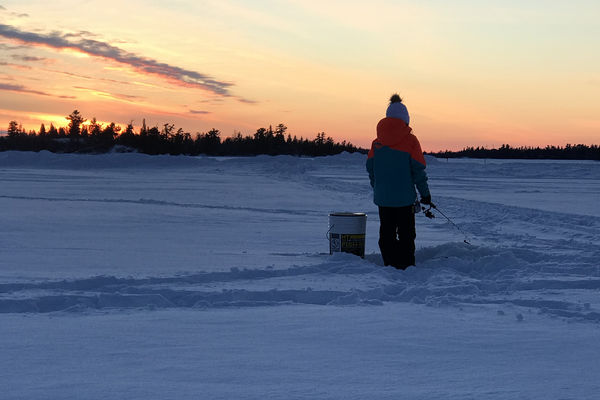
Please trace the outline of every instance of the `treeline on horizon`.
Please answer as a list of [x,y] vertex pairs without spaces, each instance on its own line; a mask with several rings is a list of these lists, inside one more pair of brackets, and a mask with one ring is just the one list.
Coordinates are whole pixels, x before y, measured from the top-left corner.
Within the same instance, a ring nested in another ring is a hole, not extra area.
[[290,135],[285,125],[280,123],[274,128],[260,128],[251,136],[244,136],[238,132],[233,136],[222,139],[219,129],[212,129],[208,132],[192,134],[180,128],[176,129],[174,124],[164,124],[162,128],[154,127],[146,127],[145,120],[137,133],[131,122],[123,129],[114,123],[103,126],[94,118],[84,125],[86,121],[77,109],[65,118],[70,121],[67,127],[56,128],[52,123],[48,129],[42,123],[38,131],[25,131],[17,121],[10,121],[6,136],[0,138],[0,151],[16,150],[21,151],[39,151],[46,150],[56,153],[104,153],[116,149],[123,152],[132,151],[153,155],[163,154],[178,155],[198,155],[202,154],[220,156],[279,155],[314,156],[334,155],[343,152],[367,152],[345,141],[338,143],[320,131],[313,140]]
[[447,151],[433,152],[425,153],[438,158],[478,158],[501,159],[540,159],[573,160],[600,160],[600,146],[596,145],[587,146],[583,144],[560,146],[532,147],[512,147],[507,144],[503,144],[500,148],[468,147],[458,151]]

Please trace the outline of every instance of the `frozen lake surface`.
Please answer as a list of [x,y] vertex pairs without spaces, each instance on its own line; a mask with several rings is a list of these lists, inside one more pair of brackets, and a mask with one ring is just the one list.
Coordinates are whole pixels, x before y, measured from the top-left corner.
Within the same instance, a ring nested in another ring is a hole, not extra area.
[[[600,389],[600,303],[600,162],[427,159],[433,202],[462,229],[462,233],[438,214],[433,221],[417,214],[417,266],[402,272],[383,267],[377,246],[379,220],[364,166],[366,156],[357,154],[317,158],[274,157],[226,158],[149,156],[134,154],[87,155],[0,152],[0,347],[5,361],[0,367],[0,389],[6,399],[88,398],[173,399],[187,398],[386,399],[540,399],[593,398]],[[344,254],[328,255],[328,214],[335,211],[367,212],[366,259]]]

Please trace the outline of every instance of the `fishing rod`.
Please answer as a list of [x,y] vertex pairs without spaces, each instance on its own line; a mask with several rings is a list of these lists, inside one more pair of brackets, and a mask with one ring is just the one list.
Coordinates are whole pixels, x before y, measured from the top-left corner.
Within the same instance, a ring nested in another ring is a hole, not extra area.
[[431,219],[435,218],[435,214],[432,212],[432,208],[438,212],[449,222],[460,232],[463,234],[464,238],[463,242],[469,245],[473,245],[469,242],[468,237],[468,235],[453,221],[437,207],[434,203],[430,203],[428,208],[427,208],[422,205],[421,206],[423,212],[426,217]]

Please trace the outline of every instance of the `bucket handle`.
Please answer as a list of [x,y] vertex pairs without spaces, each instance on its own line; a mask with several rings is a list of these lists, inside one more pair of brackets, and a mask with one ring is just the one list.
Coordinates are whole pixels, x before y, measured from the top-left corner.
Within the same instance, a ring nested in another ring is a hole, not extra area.
[[336,225],[334,224],[332,225],[331,226],[326,233],[326,238],[329,242],[330,240],[330,232],[333,228]]

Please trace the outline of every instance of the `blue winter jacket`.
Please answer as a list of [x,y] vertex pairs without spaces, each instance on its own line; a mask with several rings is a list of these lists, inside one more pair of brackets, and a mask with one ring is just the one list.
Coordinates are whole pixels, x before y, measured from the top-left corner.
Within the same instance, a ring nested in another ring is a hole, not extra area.
[[370,182],[374,190],[374,203],[379,206],[390,207],[402,207],[414,204],[417,198],[415,185],[422,198],[430,195],[427,182],[426,163],[420,144],[416,136],[411,133],[412,129],[401,119],[386,117],[377,124],[377,137],[373,142],[369,152],[366,167],[369,174]]

